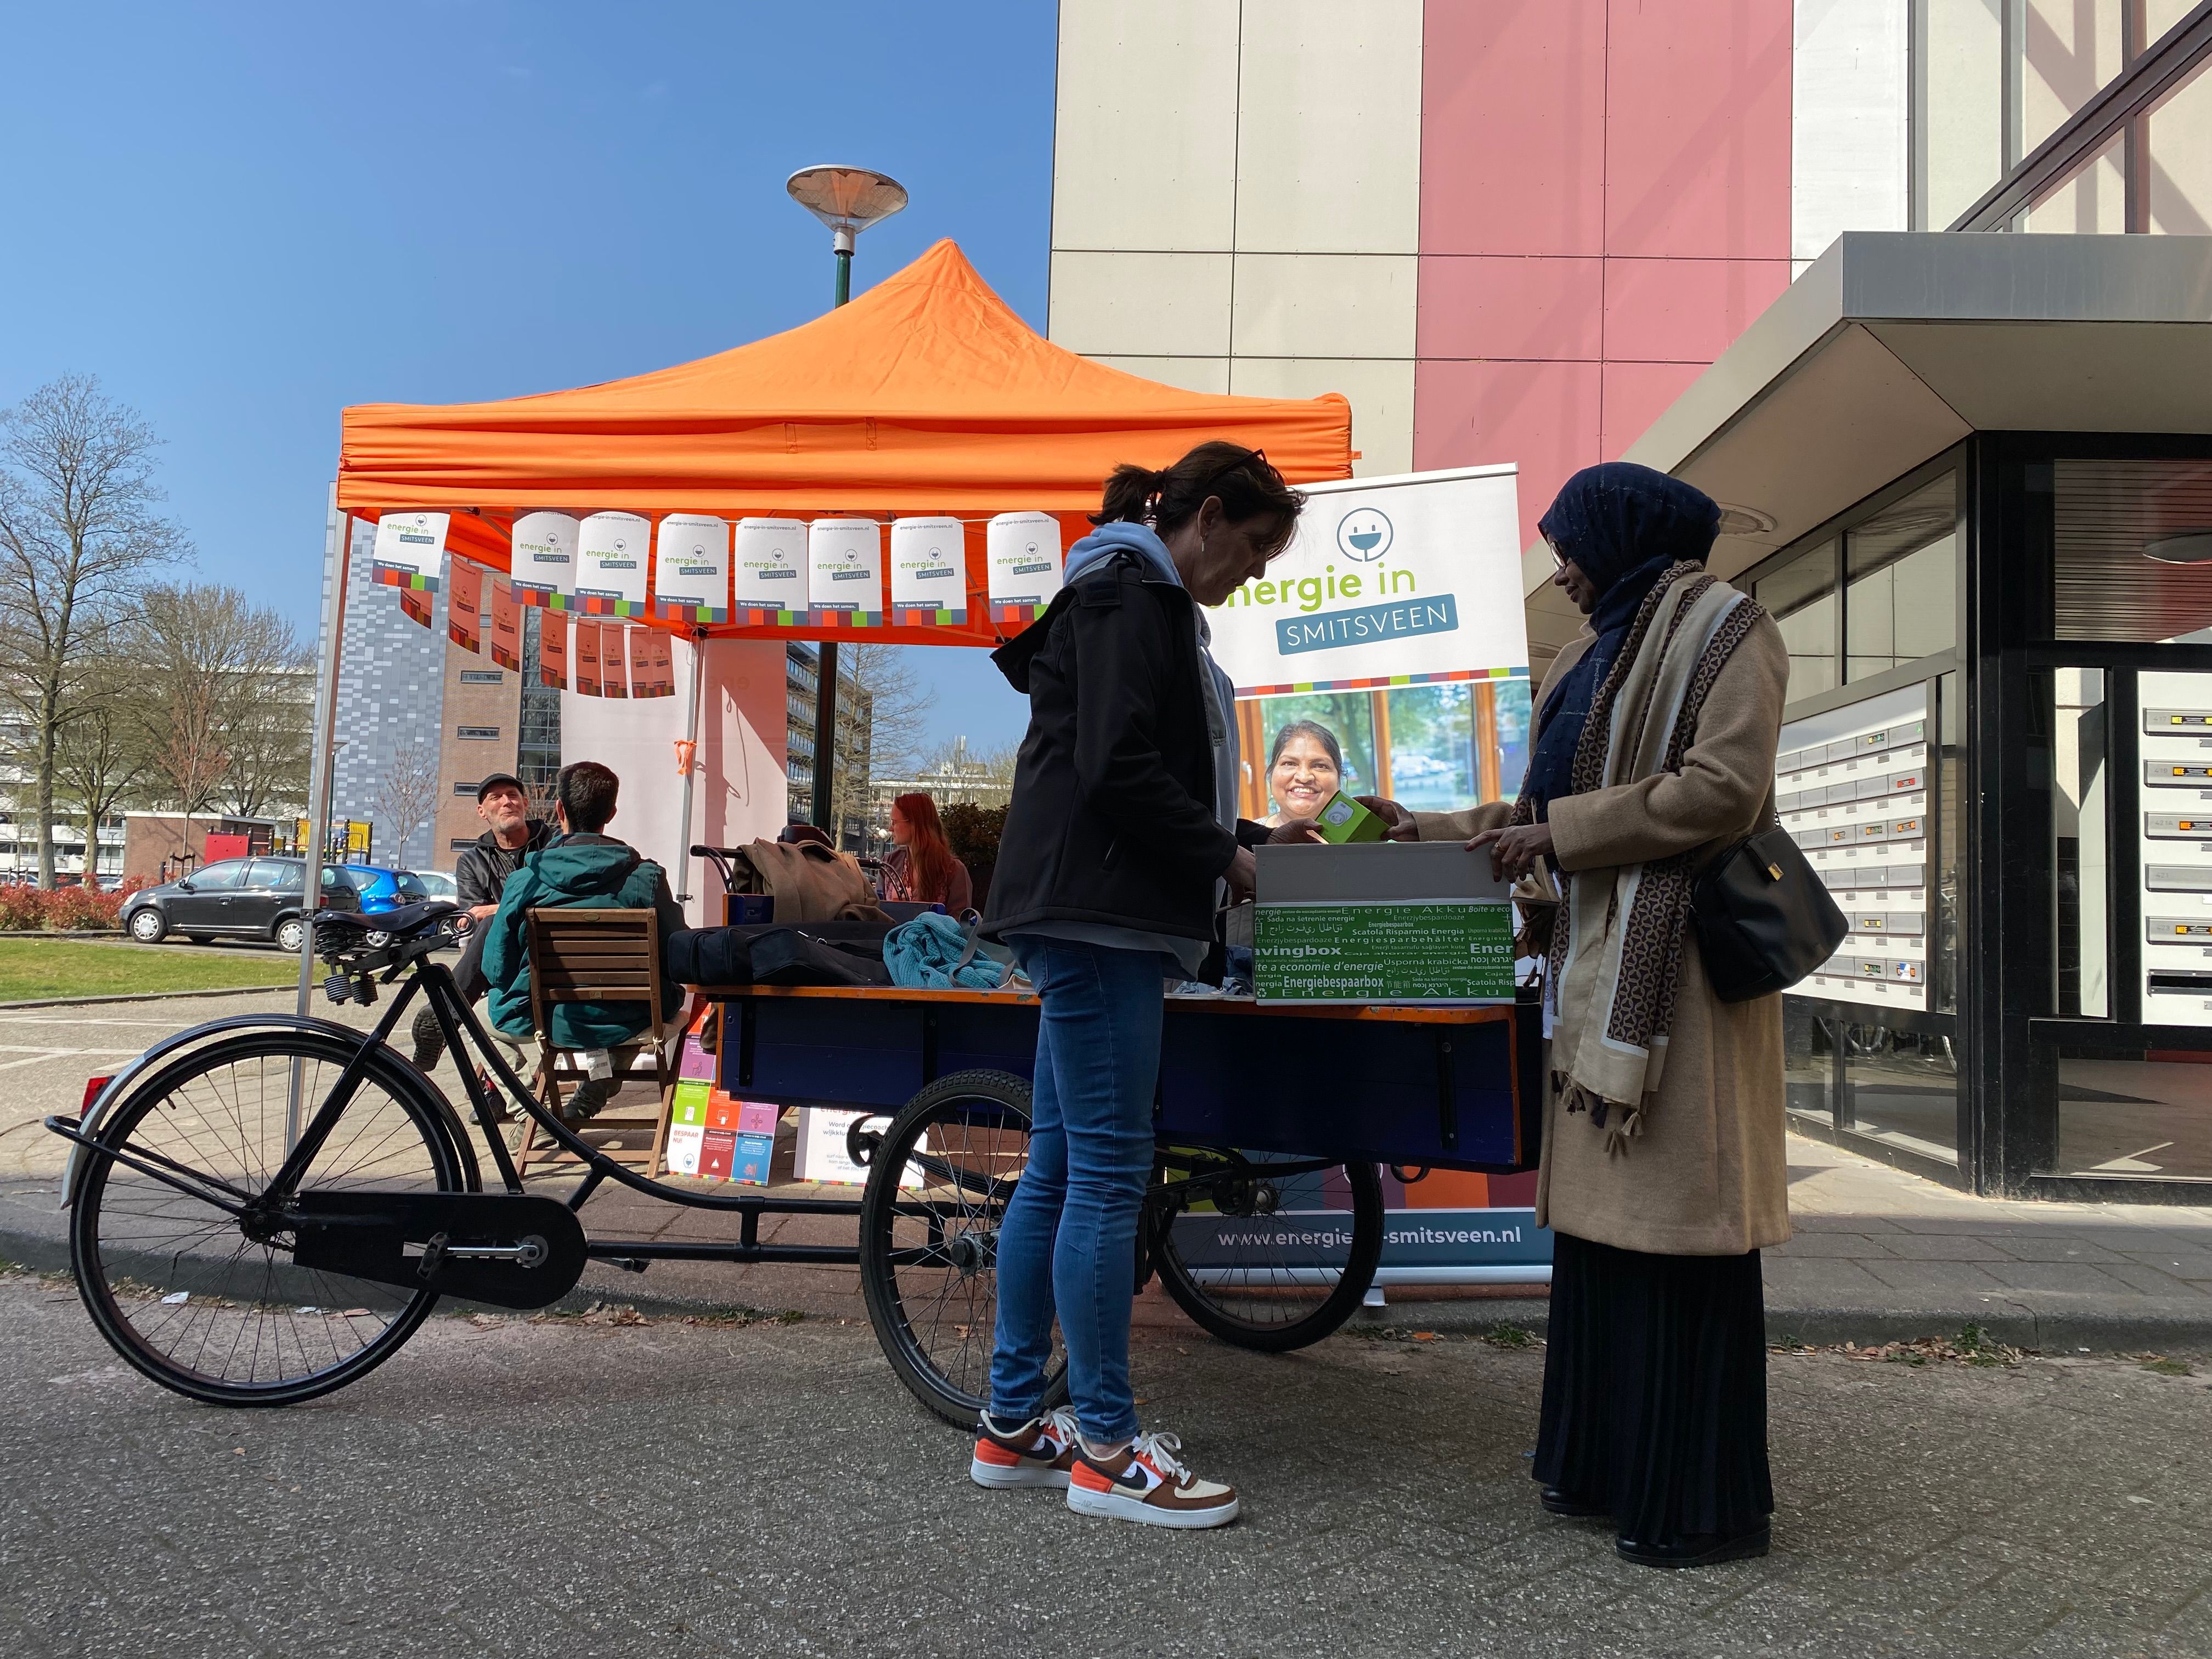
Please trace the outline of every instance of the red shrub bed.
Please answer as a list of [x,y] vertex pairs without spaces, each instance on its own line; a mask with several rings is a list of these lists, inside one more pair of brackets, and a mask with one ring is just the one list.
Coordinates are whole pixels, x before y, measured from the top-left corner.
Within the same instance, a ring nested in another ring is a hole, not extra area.
[[117,930],[121,906],[129,895],[148,884],[143,878],[130,878],[118,891],[106,892],[82,884],[46,890],[26,884],[0,888],[0,932],[52,931],[66,932]]

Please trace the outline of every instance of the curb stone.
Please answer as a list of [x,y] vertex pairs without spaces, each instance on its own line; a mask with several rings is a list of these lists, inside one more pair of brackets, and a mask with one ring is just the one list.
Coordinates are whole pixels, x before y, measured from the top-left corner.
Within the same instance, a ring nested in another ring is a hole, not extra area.
[[260,993],[294,993],[297,988],[289,983],[226,988],[133,993],[41,999],[0,1002],[0,1010],[25,1009],[240,995]]

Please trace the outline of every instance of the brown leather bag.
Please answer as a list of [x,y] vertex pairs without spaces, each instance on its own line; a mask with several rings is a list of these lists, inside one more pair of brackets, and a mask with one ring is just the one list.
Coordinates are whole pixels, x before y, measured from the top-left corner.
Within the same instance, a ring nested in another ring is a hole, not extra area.
[[890,921],[864,872],[854,858],[811,842],[784,843],[757,839],[731,860],[738,893],[767,893],[775,899],[775,921],[778,925],[842,920]]

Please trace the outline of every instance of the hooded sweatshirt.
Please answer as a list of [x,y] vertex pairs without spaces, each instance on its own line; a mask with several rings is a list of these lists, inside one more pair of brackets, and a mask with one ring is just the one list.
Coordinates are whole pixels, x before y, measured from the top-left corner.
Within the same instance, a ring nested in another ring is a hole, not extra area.
[[[1197,630],[1200,681],[1207,690],[1205,714],[1212,749],[1217,821],[1233,834],[1237,829],[1237,784],[1241,769],[1240,745],[1233,714],[1234,684],[1210,656],[1211,627],[1203,608],[1193,605]],[[1116,520],[1097,527],[1071,547],[1062,575],[1063,587],[1077,580],[1088,568],[1125,549],[1136,554],[1153,574],[1177,586],[1186,586],[1164,544],[1150,525]],[[1068,939],[1117,948],[1159,953],[1175,959],[1187,975],[1200,973],[1208,949],[1202,941],[1104,924],[1055,921],[1029,924],[1022,935]]]
[[[670,894],[662,869],[617,839],[592,832],[565,836],[526,858],[504,884],[497,911],[488,925],[482,964],[489,987],[486,1010],[495,1028],[511,1037],[528,1038],[533,1031],[526,921],[531,908],[565,906],[656,909],[663,947],[673,932],[687,925],[683,910]],[[568,1049],[605,1049],[629,1041],[652,1024],[652,1011],[647,1002],[562,1003],[548,1011],[554,1046]],[[671,983],[665,993],[663,1017],[674,1013],[682,1000],[682,986]]]

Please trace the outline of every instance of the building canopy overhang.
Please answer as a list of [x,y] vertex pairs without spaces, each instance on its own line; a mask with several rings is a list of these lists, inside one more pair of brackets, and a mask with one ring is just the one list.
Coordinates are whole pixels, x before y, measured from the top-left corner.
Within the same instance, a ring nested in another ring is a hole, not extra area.
[[[1716,544],[1711,567],[1724,578],[1741,573],[1976,430],[2212,433],[2212,237],[1856,232],[1841,236],[1650,428],[1623,457],[1686,478],[1759,526],[1730,528]],[[1550,578],[1553,567],[1540,542],[1524,554],[1523,576],[1532,655],[1547,661],[1582,625]]]

